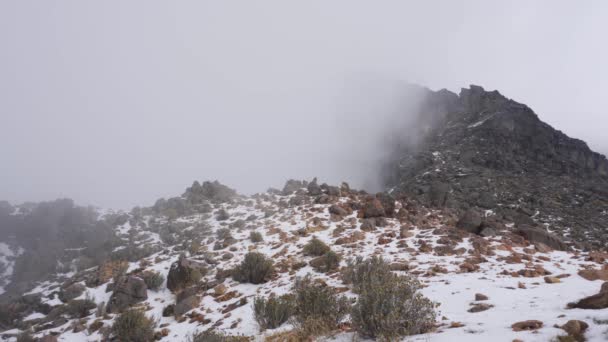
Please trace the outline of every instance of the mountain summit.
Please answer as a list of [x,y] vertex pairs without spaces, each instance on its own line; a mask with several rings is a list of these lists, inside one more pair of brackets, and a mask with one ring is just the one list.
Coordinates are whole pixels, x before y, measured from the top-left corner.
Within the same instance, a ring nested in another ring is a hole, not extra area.
[[472,85],[458,94],[443,90],[435,92],[427,90],[419,110],[421,126],[426,127],[426,133],[416,146],[403,147],[397,158],[391,162],[390,173],[385,181],[392,192],[411,196],[429,205],[452,208],[462,211],[492,212],[498,221],[505,220],[518,224],[545,225],[576,241],[589,243],[598,247],[607,243],[608,211],[608,160],[602,155],[591,150],[585,142],[569,137],[544,122],[527,106],[507,98],[497,91],[487,91],[479,86]]

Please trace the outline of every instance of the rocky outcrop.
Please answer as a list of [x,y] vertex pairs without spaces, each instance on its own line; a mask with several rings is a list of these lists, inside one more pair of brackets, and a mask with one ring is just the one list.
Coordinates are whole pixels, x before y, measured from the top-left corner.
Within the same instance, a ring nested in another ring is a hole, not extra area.
[[[422,203],[437,207],[448,207],[458,210],[462,216],[468,209],[487,210],[496,220],[521,225],[546,224],[561,236],[600,248],[608,247],[608,215],[603,214],[608,206],[608,160],[602,155],[592,151],[583,141],[571,138],[545,123],[528,107],[505,97],[497,91],[487,91],[476,85],[455,94],[447,91],[418,90],[424,94],[419,110],[419,118],[412,127],[407,127],[402,130],[424,132],[416,142],[399,141],[393,154],[399,156],[390,162],[385,180],[392,194],[413,198]],[[547,245],[555,249],[565,249],[561,242],[551,239]]]
[[110,313],[115,313],[120,312],[132,305],[147,300],[147,287],[143,279],[135,276],[125,276],[118,279],[114,285],[114,289],[107,305],[107,311]]

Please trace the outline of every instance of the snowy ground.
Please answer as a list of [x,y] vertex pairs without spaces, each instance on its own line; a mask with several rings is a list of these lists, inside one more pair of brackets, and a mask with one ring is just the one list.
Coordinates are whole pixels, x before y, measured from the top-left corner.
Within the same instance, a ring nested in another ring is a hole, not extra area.
[[[439,239],[446,236],[436,229],[456,229],[445,225],[440,215],[427,213],[428,218],[423,226],[410,225],[409,237],[398,237],[404,223],[389,218],[387,226],[365,233],[364,239],[350,244],[334,244],[338,238],[348,236],[361,228],[356,212],[340,220],[331,220],[327,205],[315,204],[285,208],[277,205],[280,200],[288,201],[290,197],[270,196],[268,198],[241,202],[237,205],[222,205],[232,216],[228,221],[218,222],[213,215],[197,215],[177,219],[193,226],[204,221],[215,231],[229,223],[254,215],[259,218],[250,222],[253,227],[233,231],[232,235],[238,242],[229,250],[234,256],[229,260],[220,260],[219,268],[226,269],[237,265],[248,251],[255,250],[272,258],[276,263],[289,259],[308,261],[312,258],[302,256],[302,247],[313,235],[325,242],[345,260],[357,256],[380,255],[390,262],[403,262],[410,265],[410,272],[417,274],[425,286],[423,293],[439,304],[438,327],[437,332],[406,338],[405,341],[510,341],[517,339],[524,341],[548,341],[559,335],[564,335],[564,331],[554,327],[573,319],[585,321],[591,326],[585,335],[589,341],[600,341],[608,339],[608,324],[595,323],[608,320],[608,310],[567,310],[566,304],[598,292],[602,282],[585,280],[576,273],[584,267],[600,267],[596,263],[585,261],[584,255],[557,251],[541,253],[530,247],[512,246],[500,238],[493,238],[488,243],[493,253],[483,256],[486,261],[478,264],[479,269],[472,272],[463,272],[459,265],[478,253],[470,237],[458,242],[454,248],[464,250],[460,255],[439,255],[434,248],[441,245]],[[282,273],[275,279],[263,285],[239,284],[228,278],[224,283],[230,291],[238,291],[237,298],[220,303],[211,295],[204,296],[197,312],[203,313],[210,323],[204,325],[187,319],[180,323],[173,317],[162,317],[163,308],[175,302],[175,297],[165,286],[159,291],[148,291],[148,316],[156,318],[161,326],[166,324],[171,333],[163,340],[185,341],[195,332],[205,330],[213,326],[228,333],[250,336],[259,341],[276,331],[261,332],[253,319],[252,300],[254,296],[285,293],[289,291],[295,277],[311,273],[333,286],[344,287],[338,277],[315,272],[309,265],[293,273]],[[158,271],[166,275],[179,254],[172,246],[163,245],[163,251],[146,258],[152,264],[146,269]],[[58,341],[99,341],[103,337],[98,333],[90,334],[86,331],[73,333],[70,322],[52,331],[61,332]],[[538,265],[555,275],[568,275],[555,284],[546,283],[542,276],[530,277],[514,276],[510,273]],[[514,332],[510,327],[515,322],[532,319],[542,321],[545,325],[537,331]],[[89,289],[81,297],[90,296],[98,303],[107,302],[111,294],[104,285]],[[485,303],[493,305],[489,310],[475,313],[467,311],[475,301],[476,292],[490,297]],[[48,304],[57,305],[62,303],[51,294],[58,284],[46,283],[38,286],[33,292],[40,292],[50,298],[44,299]],[[248,239],[252,229],[264,234],[264,243],[253,243]],[[246,297],[249,303],[225,313],[226,307]],[[330,338],[339,341],[351,341],[353,333],[344,333]],[[162,245],[157,233],[146,232],[148,241]],[[515,254],[527,255],[530,259],[511,263],[509,257]],[[128,234],[130,229],[140,229],[127,224],[117,228],[121,234]],[[314,227],[314,233],[301,237],[297,230]],[[264,212],[271,207],[277,213],[266,218]],[[214,242],[209,240],[206,245],[207,251],[213,251]],[[379,238],[388,236],[389,243],[378,244]],[[0,262],[7,250],[0,244]],[[430,251],[421,248],[421,240],[430,246]],[[434,268],[443,268],[447,273],[431,272]],[[131,263],[129,269],[133,270],[139,267],[139,263]],[[28,319],[41,318],[40,314],[33,313]],[[458,322],[461,327],[449,328],[450,324]],[[110,326],[115,316],[103,323]],[[89,319],[88,325],[96,319],[93,314]],[[207,277],[212,280],[216,273],[212,272]],[[290,329],[289,324],[277,330]]]

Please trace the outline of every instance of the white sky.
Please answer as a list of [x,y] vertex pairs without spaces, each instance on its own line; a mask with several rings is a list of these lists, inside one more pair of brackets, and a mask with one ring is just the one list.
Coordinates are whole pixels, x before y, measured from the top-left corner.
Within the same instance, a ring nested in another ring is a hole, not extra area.
[[158,197],[180,194],[194,179],[218,179],[245,194],[281,186],[287,178],[319,177],[334,184],[343,179],[360,186],[369,180],[374,138],[390,112],[403,100],[392,85],[405,80],[437,89],[446,88],[455,91],[472,83],[500,91],[507,96],[530,106],[544,120],[569,135],[586,140],[595,151],[608,152],[608,95],[608,2],[604,1],[332,1],[43,1],[9,0],[0,2],[0,198],[15,202],[71,197],[80,203],[125,208],[138,204],[149,205]]

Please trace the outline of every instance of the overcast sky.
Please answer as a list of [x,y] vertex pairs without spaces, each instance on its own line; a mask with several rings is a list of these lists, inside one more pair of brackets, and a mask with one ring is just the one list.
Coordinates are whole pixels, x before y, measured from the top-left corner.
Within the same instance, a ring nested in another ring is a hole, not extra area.
[[270,186],[281,187],[285,179],[317,176],[334,184],[343,179],[362,187],[373,170],[373,136],[403,101],[398,92],[400,82],[414,82],[436,89],[456,90],[475,83],[529,105],[542,119],[570,135],[586,140],[593,149],[608,152],[608,43],[608,1],[323,1],[42,1],[8,0],[0,2],[0,198],[15,202],[70,197],[81,203],[117,208],[152,204],[156,198],[180,194],[195,179],[217,179],[245,193],[261,192]]

